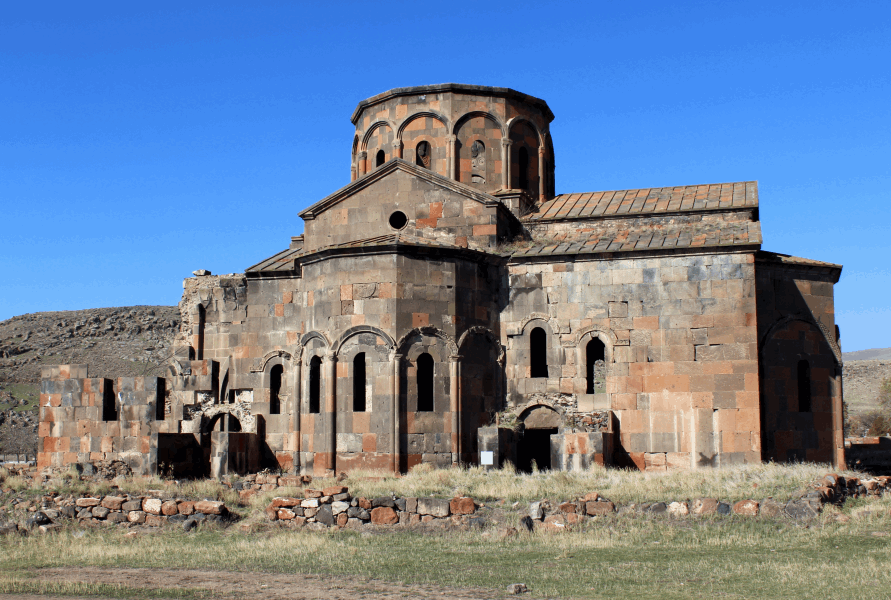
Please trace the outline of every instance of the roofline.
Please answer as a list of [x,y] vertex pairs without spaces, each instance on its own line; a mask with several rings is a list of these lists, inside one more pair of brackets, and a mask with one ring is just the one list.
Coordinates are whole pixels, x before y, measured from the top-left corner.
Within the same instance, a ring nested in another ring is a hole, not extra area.
[[496,197],[454,180],[438,174],[428,169],[413,164],[400,158],[391,158],[386,163],[360,178],[350,183],[298,213],[299,216],[305,220],[313,220],[317,214],[323,212],[343,199],[376,182],[393,171],[398,169],[406,171],[428,181],[445,187],[487,206],[504,206]]
[[617,220],[643,216],[652,217],[668,217],[685,215],[708,214],[713,214],[717,212],[734,212],[753,211],[753,222],[760,222],[758,206],[748,206],[746,207],[722,207],[707,209],[701,208],[658,212],[654,211],[640,211],[610,214],[575,216],[566,216],[532,219],[527,216],[521,219],[522,223],[528,225],[540,223],[549,223],[565,221],[588,220]]
[[474,249],[454,246],[418,244],[410,242],[399,241],[375,246],[332,246],[321,248],[304,255],[300,259],[300,265],[312,264],[319,261],[340,256],[346,256],[359,253],[365,255],[398,254],[443,254],[478,260],[485,260],[491,262],[505,262],[508,257],[496,253],[492,253]]
[[543,112],[548,122],[553,121],[554,114],[544,100],[509,88],[453,83],[438,84],[406,87],[394,88],[366,99],[359,102],[350,119],[353,124],[357,124],[360,114],[365,108],[392,98],[396,97],[429,93],[446,93],[450,92],[467,93],[478,95],[512,98],[522,101],[537,107]]
[[521,262],[544,262],[562,260],[576,261],[581,259],[590,260],[607,260],[630,259],[645,256],[663,255],[680,256],[711,254],[753,254],[759,251],[761,245],[757,244],[720,245],[674,248],[651,248],[622,251],[586,252],[568,252],[553,254],[513,254],[508,256],[508,263]]
[[[833,279],[833,283],[838,283],[841,273],[843,269],[843,265],[831,263],[769,251],[761,250],[755,254],[755,263],[767,266],[780,267],[788,269],[798,269],[822,272],[830,275]],[[782,259],[795,259],[792,261],[785,261]],[[803,262],[794,262],[794,260],[801,261]]]

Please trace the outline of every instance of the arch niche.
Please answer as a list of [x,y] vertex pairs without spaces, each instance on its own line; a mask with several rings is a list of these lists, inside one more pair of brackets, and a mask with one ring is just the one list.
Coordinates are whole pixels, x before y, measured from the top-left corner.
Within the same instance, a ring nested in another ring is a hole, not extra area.
[[522,436],[517,444],[517,469],[526,472],[531,472],[533,464],[540,470],[548,470],[552,467],[551,452],[551,436],[557,434],[563,422],[563,416],[555,407],[545,404],[535,404],[522,411],[519,417],[523,424]]

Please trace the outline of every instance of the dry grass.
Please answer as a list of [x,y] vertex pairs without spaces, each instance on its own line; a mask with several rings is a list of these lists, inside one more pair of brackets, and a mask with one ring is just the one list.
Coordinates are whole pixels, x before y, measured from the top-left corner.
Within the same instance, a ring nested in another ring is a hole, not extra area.
[[[272,529],[248,536],[234,529],[205,531],[189,535],[174,528],[128,538],[119,530],[67,531],[53,537],[8,538],[0,541],[1,573],[33,572],[42,567],[88,566],[161,568],[171,567],[280,573],[348,574],[401,582],[503,589],[508,583],[526,582],[534,597],[617,598],[817,598],[837,596],[840,588],[861,591],[886,589],[891,582],[889,538],[873,535],[891,530],[891,500],[856,501],[844,509],[831,508],[807,529],[788,521],[756,518],[728,517],[675,519],[617,515],[594,521],[575,531],[554,534],[524,533],[501,539],[496,530],[423,533],[390,529],[369,535],[346,530],[324,533],[294,532]],[[846,523],[836,521],[838,512],[851,518]]]
[[[446,469],[416,468],[400,478],[387,473],[353,470],[343,485],[347,485],[354,496],[374,497],[392,494],[403,496],[433,496],[447,498],[464,495],[483,501],[502,499],[509,501],[533,501],[541,499],[574,499],[595,491],[617,503],[669,500],[683,500],[701,497],[712,497],[729,501],[770,497],[780,500],[788,499],[814,481],[833,471],[829,465],[814,464],[780,465],[770,463],[762,465],[751,465],[689,471],[655,473],[593,467],[583,472],[546,471],[530,474],[518,473],[510,467],[486,472],[479,467]],[[312,487],[320,488],[334,483],[333,479],[314,479]],[[863,475],[850,471],[845,471],[846,476]]]

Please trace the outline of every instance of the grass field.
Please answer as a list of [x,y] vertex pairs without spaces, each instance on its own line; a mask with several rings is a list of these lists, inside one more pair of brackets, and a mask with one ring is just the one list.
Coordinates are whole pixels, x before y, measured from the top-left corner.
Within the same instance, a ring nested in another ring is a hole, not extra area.
[[[287,530],[257,521],[248,533],[237,526],[187,534],[175,526],[128,536],[126,528],[68,529],[54,536],[0,537],[0,593],[30,593],[114,597],[207,597],[207,590],[186,587],[167,594],[162,583],[151,588],[94,581],[43,582],[41,569],[102,567],[159,569],[172,568],[254,573],[260,582],[266,574],[314,574],[459,588],[502,590],[510,583],[525,582],[534,598],[825,598],[849,593],[891,596],[891,498],[850,500],[841,508],[830,506],[810,525],[788,520],[731,516],[669,518],[635,513],[598,518],[573,531],[505,534],[506,528],[516,526],[528,500],[546,497],[554,501],[596,490],[621,504],[643,500],[666,500],[712,496],[729,500],[766,497],[789,498],[828,469],[817,465],[765,465],[683,473],[652,474],[596,469],[581,474],[551,473],[521,475],[508,471],[485,474],[473,469],[420,470],[400,478],[360,479],[355,473],[346,481],[354,495],[375,496],[392,490],[401,495],[470,495],[485,502],[503,497],[501,519],[480,530],[421,529],[333,530],[326,533]],[[232,494],[207,481],[182,484],[205,496]],[[269,500],[264,497],[252,502],[254,509]],[[509,508],[513,501],[522,503],[512,513]],[[146,479],[141,484],[158,485],[159,481]],[[235,508],[246,516],[251,507]]]
[[[500,540],[496,531],[383,532],[369,535],[347,530],[320,533],[273,530],[243,534],[235,528],[187,534],[173,528],[129,538],[121,530],[69,531],[52,537],[7,538],[1,541],[0,592],[26,591],[19,584],[42,568],[94,566],[239,570],[266,573],[303,573],[355,575],[384,580],[502,590],[510,583],[524,582],[535,598],[833,598],[842,590],[876,590],[881,598],[891,585],[891,538],[874,534],[887,534],[891,526],[888,501],[876,501],[866,506],[851,506],[841,511],[852,518],[846,523],[836,522],[833,510],[809,527],[769,519],[734,517],[673,520],[668,518],[613,516],[572,532],[520,534]],[[96,584],[95,590],[82,584],[66,593],[132,596],[138,592]]]

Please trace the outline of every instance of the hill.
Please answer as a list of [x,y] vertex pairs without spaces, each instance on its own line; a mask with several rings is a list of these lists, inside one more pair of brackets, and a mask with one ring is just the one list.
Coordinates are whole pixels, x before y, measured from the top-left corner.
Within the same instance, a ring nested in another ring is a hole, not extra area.
[[34,413],[37,405],[41,367],[63,364],[88,364],[90,377],[107,377],[160,375],[171,352],[172,340],[180,325],[179,308],[170,306],[135,306],[71,311],[44,312],[22,315],[0,322],[0,453],[35,453],[37,420]]

